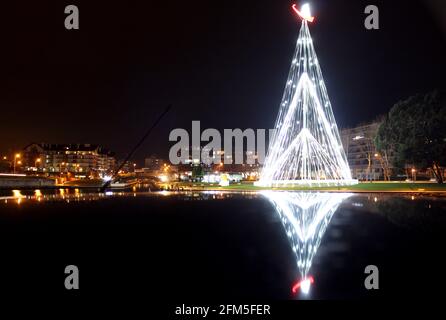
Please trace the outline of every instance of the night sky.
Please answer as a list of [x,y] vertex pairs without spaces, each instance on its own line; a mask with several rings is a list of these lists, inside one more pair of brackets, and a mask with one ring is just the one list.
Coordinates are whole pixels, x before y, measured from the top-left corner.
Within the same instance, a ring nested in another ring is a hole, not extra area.
[[[1,52],[0,57],[0,154],[20,149],[31,142],[70,143],[97,143],[114,150],[120,158],[130,149],[167,105],[172,103],[173,108],[135,156],[140,161],[150,153],[166,157],[169,149],[168,134],[175,127],[191,130],[191,120],[201,120],[202,128],[272,128],[277,114],[300,27],[300,21],[292,11],[291,0],[250,1],[203,1],[199,0],[181,1],[72,1],[13,1],[17,4],[2,4],[0,15]],[[395,102],[414,94],[444,87],[446,70],[446,1],[379,1],[311,0],[311,4],[316,20],[310,28],[338,126],[342,128],[371,120],[388,111]],[[80,30],[65,30],[64,25],[64,7],[69,4],[78,5],[80,13]],[[380,10],[380,30],[365,30],[364,25],[364,8],[369,4],[377,5]]]

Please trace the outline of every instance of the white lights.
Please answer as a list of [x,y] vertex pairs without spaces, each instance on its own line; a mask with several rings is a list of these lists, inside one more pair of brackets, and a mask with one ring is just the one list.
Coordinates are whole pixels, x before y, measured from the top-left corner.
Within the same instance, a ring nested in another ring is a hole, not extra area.
[[309,293],[311,283],[310,279],[306,279],[302,281],[300,286],[301,290],[302,293],[307,294]]
[[[311,39],[307,21],[304,17],[297,41],[296,53],[291,62],[304,61],[299,68],[291,68],[275,127],[276,133],[270,143],[268,152],[259,180],[255,184],[259,186],[289,186],[306,184],[311,185],[346,185],[358,183],[352,177],[342,145],[323,79],[322,74]],[[311,16],[309,5],[305,4],[300,12],[305,18]]]
[[310,6],[308,3],[306,3],[302,5],[301,10],[302,15],[306,18],[310,18],[311,17],[311,13]]
[[296,4],[292,5],[292,7],[293,9],[302,20],[304,22],[312,22],[314,21],[314,17],[311,16],[310,7],[308,3],[307,3],[302,6],[300,12],[297,8]]
[[266,197],[273,205],[282,222],[284,228],[296,258],[296,264],[302,280],[298,283],[302,293],[308,294],[314,279],[309,274],[313,259],[321,242],[323,236],[328,226],[333,215],[341,203],[352,195],[347,193],[319,193],[297,192],[263,191],[262,195]]

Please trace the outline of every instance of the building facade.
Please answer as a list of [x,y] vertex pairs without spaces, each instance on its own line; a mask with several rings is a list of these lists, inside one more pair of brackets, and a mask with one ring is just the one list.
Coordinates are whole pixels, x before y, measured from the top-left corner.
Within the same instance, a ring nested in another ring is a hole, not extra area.
[[[390,165],[392,159],[383,159],[381,155],[376,150],[374,142],[381,121],[376,121],[370,123],[364,124],[351,128],[342,129],[340,133],[342,142],[352,174],[352,178],[364,181],[381,180],[385,178],[384,172],[385,168],[387,172],[392,169]],[[391,153],[389,157],[394,156]]]
[[152,157],[145,158],[144,167],[147,171],[154,172],[161,170],[166,161],[155,156],[150,156]]
[[49,174],[56,173],[70,173],[79,176],[103,176],[112,172],[115,167],[115,160],[114,153],[98,145],[90,144],[58,144],[32,143],[24,148],[23,153],[24,167],[26,171],[44,172]]

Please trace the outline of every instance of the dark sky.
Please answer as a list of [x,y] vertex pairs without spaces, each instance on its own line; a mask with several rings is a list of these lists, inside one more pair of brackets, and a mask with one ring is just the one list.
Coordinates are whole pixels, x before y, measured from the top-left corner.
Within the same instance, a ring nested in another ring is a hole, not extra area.
[[[241,1],[129,1],[19,1],[14,4],[2,5],[0,16],[1,40],[0,67],[0,153],[16,150],[31,142],[74,143],[99,143],[115,151],[122,157],[140,137],[164,108],[171,102],[174,107],[137,154],[137,160],[153,153],[166,157],[169,148],[168,135],[171,129],[178,127],[190,129],[192,120],[201,120],[203,128],[270,128],[274,124],[295,46],[300,22],[290,8],[293,0]],[[397,101],[416,93],[444,87],[446,66],[446,17],[444,1],[378,1],[312,0],[310,4],[317,21],[309,26],[338,125],[344,127],[371,120],[387,111]],[[80,12],[80,30],[69,31],[64,28],[64,7],[69,4],[78,5]],[[364,28],[364,8],[369,4],[377,5],[380,10],[380,30],[369,31]]]

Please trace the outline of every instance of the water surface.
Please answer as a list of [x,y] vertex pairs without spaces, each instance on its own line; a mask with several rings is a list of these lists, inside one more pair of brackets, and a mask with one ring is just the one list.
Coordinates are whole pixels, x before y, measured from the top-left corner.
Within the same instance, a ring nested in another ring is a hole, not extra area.
[[[3,290],[19,294],[35,292],[54,295],[66,292],[63,287],[65,265],[74,264],[80,268],[83,295],[136,295],[142,292],[164,299],[173,297],[211,299],[223,298],[308,299],[372,299],[402,297],[435,297],[444,284],[441,261],[446,227],[446,200],[438,197],[368,194],[283,192],[243,193],[202,192],[177,193],[132,191],[128,192],[87,193],[67,189],[51,191],[3,192],[0,196],[0,238],[2,245],[1,278]],[[379,267],[380,289],[371,291],[364,288],[364,269],[368,264]],[[312,278],[310,288],[296,288],[297,282]]]

